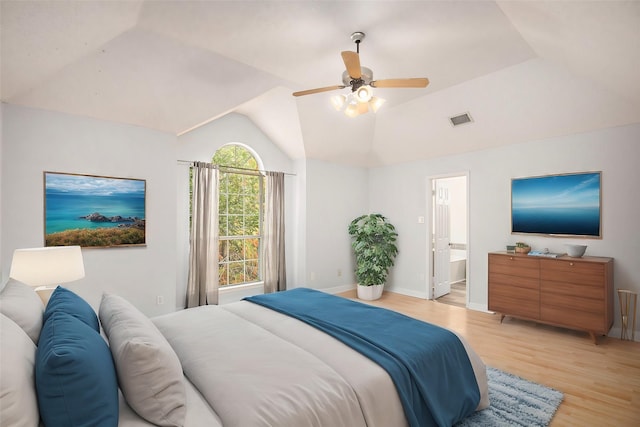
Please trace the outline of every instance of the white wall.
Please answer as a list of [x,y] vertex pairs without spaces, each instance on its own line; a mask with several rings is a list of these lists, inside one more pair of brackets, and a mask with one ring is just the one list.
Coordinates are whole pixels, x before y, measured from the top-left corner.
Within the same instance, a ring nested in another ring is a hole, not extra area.
[[[518,240],[525,240],[535,249],[549,248],[551,252],[563,252],[563,243],[588,244],[587,255],[614,257],[615,287],[640,291],[640,264],[637,257],[640,252],[640,222],[637,217],[640,210],[640,169],[637,164],[640,157],[640,125],[631,125],[562,137],[401,165],[372,169],[370,173],[369,190],[370,208],[388,216],[399,231],[399,256],[389,282],[389,289],[408,294],[426,296],[426,281],[422,279],[428,268],[426,252],[428,236],[423,224],[417,224],[416,217],[422,215],[429,217],[426,207],[426,176],[469,170],[469,270],[468,274],[470,306],[479,309],[487,309],[487,252],[501,250]],[[602,171],[602,239],[577,239],[510,235],[510,178],[581,171]],[[619,327],[619,308],[616,301],[615,327]]]
[[368,169],[342,165],[316,160],[308,160],[306,164],[307,185],[306,192],[306,276],[301,285],[331,292],[337,292],[355,287],[355,262],[348,232],[348,225],[356,217],[368,213]]
[[[297,238],[296,218],[297,197],[299,181],[304,178],[295,167],[294,162],[269,139],[250,119],[243,115],[232,113],[209,123],[178,138],[177,158],[181,160],[210,162],[217,149],[228,143],[241,143],[251,148],[261,159],[265,170],[280,171],[295,174],[285,176],[285,242],[288,284],[292,284],[297,268],[295,253]],[[177,240],[178,251],[177,256],[176,298],[177,308],[184,308],[184,297],[186,290],[189,242],[188,203],[188,165],[179,165],[176,178],[178,207]]]
[[[374,168],[369,171],[369,211],[383,214],[395,227],[398,233],[398,255],[395,261],[395,266],[391,268],[387,283],[387,289],[412,296],[426,298],[429,264],[426,247],[430,230],[431,216],[427,214],[427,196],[430,192],[427,176],[436,174],[425,170],[423,166],[413,163],[381,168]],[[418,223],[418,217],[425,217],[424,223]]]
[[[86,299],[94,308],[98,308],[103,291],[120,294],[150,316],[172,311],[174,306],[176,266],[175,154],[176,136],[133,126],[117,124],[81,117],[4,104],[2,112],[2,168],[1,221],[2,244],[1,249],[2,283],[7,279],[13,251],[18,248],[42,247],[44,243],[44,205],[43,171],[50,171],[145,179],[147,188],[146,203],[147,247],[134,247],[83,249],[86,278],[65,285]],[[165,305],[156,305],[157,295],[163,295]]]
[[293,216],[294,228],[296,237],[292,243],[291,250],[293,254],[287,259],[287,263],[292,262],[295,267],[293,272],[293,276],[287,276],[287,287],[297,287],[306,282],[306,244],[307,210],[306,202],[307,196],[306,159],[298,159],[294,161],[294,169],[296,174],[295,199],[296,201],[294,205]]

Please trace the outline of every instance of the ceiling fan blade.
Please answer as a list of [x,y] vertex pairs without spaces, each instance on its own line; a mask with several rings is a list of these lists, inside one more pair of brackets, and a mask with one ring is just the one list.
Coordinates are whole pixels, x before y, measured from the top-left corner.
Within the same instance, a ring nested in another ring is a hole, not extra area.
[[353,79],[360,79],[362,75],[361,67],[358,53],[351,51],[342,51],[341,54],[347,70],[349,75]]
[[372,87],[381,88],[422,88],[426,87],[429,83],[428,78],[408,78],[404,79],[388,79],[372,81],[370,84]]
[[345,87],[347,86],[341,85],[337,85],[333,86],[325,87],[307,90],[295,92],[294,91],[293,96],[302,96],[312,94],[329,91],[346,88]]

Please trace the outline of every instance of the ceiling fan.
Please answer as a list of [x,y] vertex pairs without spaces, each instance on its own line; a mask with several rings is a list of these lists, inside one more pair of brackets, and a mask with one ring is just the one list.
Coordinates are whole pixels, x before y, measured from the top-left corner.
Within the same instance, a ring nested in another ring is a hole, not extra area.
[[330,91],[351,87],[351,92],[348,96],[340,95],[332,97],[332,104],[339,111],[345,108],[345,114],[351,117],[368,112],[370,107],[375,112],[385,101],[374,96],[371,88],[425,88],[430,82],[427,78],[413,78],[395,79],[373,80],[373,74],[371,69],[361,66],[359,56],[359,46],[366,34],[362,32],[353,32],[350,39],[356,44],[356,52],[350,51],[342,51],[341,55],[346,68],[342,76],[343,85],[336,85],[294,92],[293,96],[301,96]]

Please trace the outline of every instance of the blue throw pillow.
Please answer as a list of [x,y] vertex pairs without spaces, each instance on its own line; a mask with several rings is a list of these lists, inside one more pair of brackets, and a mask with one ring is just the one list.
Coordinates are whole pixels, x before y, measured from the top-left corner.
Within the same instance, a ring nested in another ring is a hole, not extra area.
[[75,317],[94,329],[96,332],[100,332],[99,322],[96,314],[92,307],[83,299],[71,290],[58,286],[52,294],[47,304],[43,317],[43,322],[46,322],[49,317],[56,311],[62,311]]
[[46,426],[77,426],[118,427],[118,387],[116,373],[110,350],[101,335],[81,321],[66,313],[58,311],[50,315],[42,329],[36,354],[35,369],[35,381],[41,418]]

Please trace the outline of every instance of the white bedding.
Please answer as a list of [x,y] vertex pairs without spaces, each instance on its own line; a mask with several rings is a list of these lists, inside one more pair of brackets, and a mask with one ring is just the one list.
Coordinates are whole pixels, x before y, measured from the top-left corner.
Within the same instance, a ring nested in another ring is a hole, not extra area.
[[348,382],[314,355],[223,308],[212,306],[205,306],[175,313],[154,321],[156,325],[174,348],[182,364],[185,375],[211,405],[220,418],[224,426],[332,426],[356,427],[365,425],[357,398]]
[[[407,425],[398,395],[388,374],[375,363],[331,337],[297,320],[249,302],[243,301],[222,306],[206,306],[177,312],[154,318],[154,323],[167,339],[179,357],[189,388],[189,399],[196,399],[198,394],[210,403],[213,413],[203,409],[200,401],[195,405],[187,404],[186,427],[205,425],[244,426],[360,426],[379,427]],[[484,364],[462,338],[473,366],[481,393],[481,400],[478,410],[488,406],[488,389]],[[121,425],[134,427],[149,425],[135,421],[135,414],[131,417],[125,416]]]

